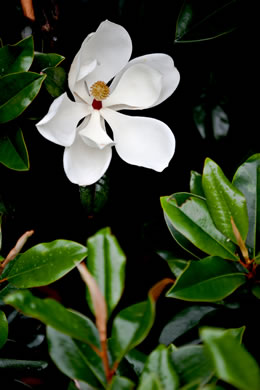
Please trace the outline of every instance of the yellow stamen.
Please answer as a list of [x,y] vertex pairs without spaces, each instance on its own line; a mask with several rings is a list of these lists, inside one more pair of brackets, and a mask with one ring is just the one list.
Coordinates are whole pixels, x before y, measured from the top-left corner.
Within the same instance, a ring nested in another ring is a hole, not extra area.
[[102,81],[97,81],[91,86],[90,91],[95,100],[100,101],[104,100],[105,99],[109,96],[110,91],[108,86]]

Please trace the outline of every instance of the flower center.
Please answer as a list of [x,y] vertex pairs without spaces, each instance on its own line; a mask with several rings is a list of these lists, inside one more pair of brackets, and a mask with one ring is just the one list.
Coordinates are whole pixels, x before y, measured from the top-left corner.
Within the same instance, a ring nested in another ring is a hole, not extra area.
[[97,101],[101,101],[105,99],[109,96],[110,91],[108,86],[102,81],[97,81],[91,86],[90,90],[91,94],[94,98]]

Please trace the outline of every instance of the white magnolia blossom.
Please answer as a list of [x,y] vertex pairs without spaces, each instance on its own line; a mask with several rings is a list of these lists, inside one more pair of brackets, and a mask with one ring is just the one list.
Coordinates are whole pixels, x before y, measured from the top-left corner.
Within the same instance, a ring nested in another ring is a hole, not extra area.
[[[158,105],[172,94],[178,85],[180,77],[171,57],[164,54],[152,54],[139,57],[129,61],[132,50],[132,45],[130,37],[126,30],[121,26],[105,20],[98,28],[96,32],[87,36],[72,63],[68,77],[68,83],[75,101],[70,100],[66,92],[54,100],[47,114],[36,126],[42,136],[55,143],[65,147],[64,156],[64,167],[66,174],[70,181],[82,186],[93,184],[101,178],[106,171],[111,161],[113,145],[121,158],[127,163],[153,169],[160,172],[167,167],[175,151],[175,138],[169,127],[161,121],[145,117],[123,115],[120,110],[145,109]],[[105,126],[105,120],[113,131],[113,140],[108,136]]]

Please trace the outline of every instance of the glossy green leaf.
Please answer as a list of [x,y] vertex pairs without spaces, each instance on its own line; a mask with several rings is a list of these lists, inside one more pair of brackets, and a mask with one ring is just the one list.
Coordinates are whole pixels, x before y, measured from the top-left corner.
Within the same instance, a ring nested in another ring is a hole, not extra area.
[[34,51],[33,38],[34,37],[30,36],[13,45],[7,45],[0,49],[0,77],[7,74],[28,71],[32,63],[33,59]]
[[33,62],[33,66],[38,70],[36,71],[41,71],[47,68],[58,66],[65,58],[65,57],[55,53],[47,53],[35,52],[34,60]]
[[4,299],[5,303],[13,306],[18,310],[23,312],[27,316],[38,319],[47,325],[49,325],[55,329],[74,338],[85,342],[98,348],[100,348],[99,335],[95,326],[91,320],[79,313],[67,309],[58,302],[52,299],[40,299],[32,295],[30,291],[26,290],[19,290],[9,295]]
[[244,195],[246,199],[247,204],[247,208],[249,220],[249,227],[248,234],[246,242],[249,247],[253,249],[253,257],[255,256],[255,252],[260,248],[257,248],[257,240],[260,236],[260,154],[255,154],[248,159],[245,163],[240,166],[235,174],[232,182],[234,186],[240,190]]
[[43,71],[47,76],[44,82],[44,84],[48,92],[51,96],[55,98],[59,96],[63,93],[65,92],[67,79],[67,75],[65,71],[62,67],[52,67],[48,68]]
[[232,260],[236,260],[238,259],[235,253],[236,249],[235,245],[228,240],[216,227],[213,222],[208,209],[206,201],[202,198],[188,193],[178,193],[168,197],[162,197],[161,200],[162,207],[169,223],[189,241],[201,250],[208,254],[221,257]]
[[151,374],[148,374],[145,380],[139,385],[137,389],[140,390],[162,390],[161,384],[160,383],[157,377],[154,373],[149,373]]
[[107,390],[133,390],[135,387],[135,383],[133,382],[129,379],[124,377],[114,376],[111,382],[107,388]]
[[119,312],[113,322],[112,329],[112,333],[110,341],[110,348],[114,362],[119,362],[124,356],[128,352],[143,341],[148,334],[154,322],[155,316],[155,303],[150,296],[147,301],[135,304]]
[[190,192],[193,194],[203,197],[205,197],[204,191],[202,185],[202,175],[195,171],[191,171],[190,180]]
[[12,285],[22,288],[27,288],[41,286],[49,284],[57,280],[73,269],[80,262],[87,256],[87,249],[83,245],[67,240],[56,240],[52,242],[39,244],[29,249],[16,259],[12,261],[13,265],[8,274],[5,276]]
[[204,316],[213,311],[217,309],[212,306],[204,306],[194,305],[184,309],[180,312],[175,315],[164,327],[160,335],[159,342],[166,345],[173,343],[176,339],[184,334],[198,325],[200,321]]
[[57,331],[49,326],[47,326],[47,335],[49,347],[49,353],[52,359],[57,366],[64,374],[72,379],[75,379],[83,381],[94,387],[99,389],[105,387],[106,380],[102,362],[100,358],[88,345],[73,339],[71,337]]
[[175,42],[199,42],[216,38],[232,31],[238,26],[241,17],[240,15],[239,2],[235,1],[225,0],[218,1],[216,7],[216,2],[207,2],[200,0],[195,1],[190,0],[185,0],[178,18],[176,28],[176,35]]
[[103,209],[106,204],[108,200],[109,188],[109,178],[106,174],[102,178],[92,185],[88,186],[79,186],[80,193],[80,197],[81,203],[84,209],[88,216],[92,216],[99,213]]
[[228,180],[219,166],[215,162],[208,158],[205,161],[202,180],[203,187],[207,202],[208,207],[213,220],[217,228],[227,237],[235,243],[237,243],[233,230],[231,222],[231,217],[232,217],[238,230],[243,240],[246,239],[248,231],[248,218],[246,200],[243,194]]
[[208,257],[199,261],[190,261],[184,271],[177,279],[174,285],[167,294],[168,297],[191,301],[197,301],[212,302],[222,300],[236,290],[240,286],[246,282],[246,276],[238,271],[234,263],[222,259],[218,257]]
[[21,128],[13,132],[13,134],[0,136],[0,163],[11,169],[19,171],[25,171],[29,169],[29,158],[28,153]]
[[124,357],[132,368],[137,376],[140,376],[143,370],[145,362],[147,358],[147,355],[136,349],[132,349]]
[[0,88],[1,92],[0,99],[0,123],[4,123],[16,118],[29,106],[38,93],[41,87],[42,83],[46,76],[31,72],[21,72],[3,76],[5,77],[0,78]]
[[38,371],[45,369],[48,365],[48,363],[44,361],[21,360],[20,360],[4,358],[0,358],[0,370],[6,370],[4,371],[10,370],[13,375],[14,371],[22,371],[23,373],[27,370],[31,375],[33,370]]
[[258,285],[253,285],[251,289],[252,293],[259,299],[260,299],[260,286]]
[[4,312],[0,310],[0,349],[4,345],[7,339],[8,335],[8,324],[7,319]]
[[179,379],[172,362],[169,350],[163,345],[159,345],[149,356],[146,361],[140,380],[140,383],[138,388],[142,388],[142,384],[146,382],[147,378],[150,374],[154,374],[160,384],[160,389],[165,390],[171,389],[172,390],[178,389],[179,385]]
[[178,348],[172,349],[171,356],[172,361],[176,371],[179,376],[180,380],[180,384],[183,386],[189,384],[202,384],[207,383],[214,373],[214,367],[209,359],[204,346],[198,345],[188,345]]
[[[101,292],[103,295],[107,304],[108,311],[108,315],[110,315],[117,304],[122,294],[124,286],[125,276],[125,268],[126,258],[115,237],[111,233],[109,228],[105,228],[96,233],[95,235],[89,238],[87,242],[88,252],[87,266],[89,271],[96,280]],[[94,312],[89,291],[87,297],[88,302],[93,312]]]
[[229,332],[221,329],[213,328],[203,328],[200,333],[203,341],[207,347],[218,378],[232,385],[240,390],[259,390],[260,386],[260,370],[258,365],[254,358],[249,353],[240,343],[240,341]]
[[175,258],[173,254],[166,251],[158,251],[157,253],[166,261],[168,265],[175,277],[178,277],[183,271],[186,268],[187,264],[188,261],[186,260]]

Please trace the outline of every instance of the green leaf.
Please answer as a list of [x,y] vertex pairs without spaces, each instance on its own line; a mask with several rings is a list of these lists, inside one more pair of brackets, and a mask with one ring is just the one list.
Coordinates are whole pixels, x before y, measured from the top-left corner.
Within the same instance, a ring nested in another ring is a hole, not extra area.
[[58,66],[59,64],[66,58],[62,56],[54,53],[47,53],[35,52],[35,54],[33,64],[37,70],[37,71],[41,71],[47,68]]
[[133,382],[129,379],[124,377],[114,376],[111,382],[107,388],[107,390],[133,390],[135,387],[135,383]]
[[205,161],[202,179],[202,183],[206,198],[208,207],[213,220],[217,228],[227,237],[235,243],[237,243],[233,230],[231,222],[231,217],[232,217],[238,230],[243,240],[246,239],[248,231],[248,218],[246,200],[243,194],[228,180],[219,166],[213,161],[208,158]]
[[168,345],[175,341],[176,339],[184,334],[198,325],[200,321],[204,316],[213,311],[217,309],[212,306],[204,306],[194,305],[184,309],[180,312],[175,315],[164,327],[160,335],[159,342],[163,344]]
[[161,384],[160,383],[156,375],[152,373],[148,374],[145,380],[138,386],[138,390],[162,390]]
[[44,361],[19,360],[13,359],[0,358],[0,370],[6,370],[4,371],[10,370],[13,375],[14,371],[22,371],[24,374],[24,370],[26,370],[32,374],[32,370],[38,371],[41,370],[45,369],[48,365],[48,363]]
[[124,357],[132,368],[133,368],[133,370],[137,376],[140,376],[143,370],[145,362],[147,358],[147,356],[143,353],[139,351],[136,349],[131,349]]
[[239,340],[231,333],[221,329],[213,328],[203,328],[200,333],[203,341],[207,347],[218,378],[232,385],[241,390],[259,390],[260,386],[260,370],[258,364],[245,348],[241,345]]
[[258,285],[253,285],[251,289],[252,293],[259,299],[260,299],[260,286]]
[[163,345],[159,345],[149,356],[146,361],[140,380],[139,387],[142,388],[142,384],[146,382],[147,378],[150,374],[154,374],[160,384],[160,389],[165,390],[171,389],[172,390],[178,389],[179,385],[179,379],[171,360],[170,354],[167,348]]
[[34,37],[30,36],[13,45],[7,45],[0,49],[0,77],[7,74],[28,71],[31,65],[33,60],[34,52],[33,38]]
[[172,361],[177,372],[179,376],[181,385],[183,386],[189,384],[202,384],[207,383],[209,379],[213,376],[214,372],[214,367],[209,359],[204,346],[198,345],[189,345],[178,348],[172,349],[171,355]]
[[102,362],[100,358],[88,345],[73,339],[71,337],[57,331],[49,326],[47,326],[47,335],[49,347],[49,353],[52,359],[57,366],[64,374],[72,379],[82,380],[95,388],[100,388],[101,383],[105,387],[106,380]]
[[202,175],[195,171],[191,171],[190,182],[190,192],[201,197],[205,197],[205,196],[202,185]]
[[50,67],[52,68],[47,68],[42,72],[47,75],[46,80],[45,78],[44,84],[48,92],[51,96],[55,98],[59,96],[63,93],[65,92],[66,87],[67,75],[65,71],[62,67]]
[[218,1],[218,7],[216,8],[215,2],[207,2],[200,0],[195,1],[190,0],[186,0],[183,5],[178,18],[176,28],[176,35],[175,42],[185,43],[188,42],[199,42],[216,38],[226,34],[234,30],[240,24],[239,3],[235,0],[226,0]]
[[81,203],[88,216],[92,216],[99,213],[103,209],[106,204],[108,200],[109,188],[109,178],[106,174],[102,178],[92,185],[88,186],[79,186],[80,193],[80,197]]
[[5,123],[17,117],[22,114],[25,109],[29,106],[38,93],[41,87],[42,83],[46,76],[31,72],[22,72],[20,73],[16,73],[4,76],[5,77],[0,78],[0,88],[1,92],[0,99],[0,123]]
[[183,271],[186,268],[187,264],[187,260],[179,259],[174,257],[172,253],[165,251],[158,251],[157,253],[166,261],[168,265],[175,277],[178,277]]
[[148,300],[140,303],[135,304],[124,309],[118,313],[113,322],[112,329],[112,333],[110,341],[110,348],[114,362],[118,362],[132,349],[142,342],[148,334],[154,322],[155,316],[155,303],[151,297],[149,296]]
[[4,312],[0,310],[0,349],[4,345],[7,340],[8,334],[8,322]]
[[87,249],[82,245],[72,241],[64,240],[56,240],[52,242],[39,244],[29,249],[16,259],[12,261],[13,265],[8,274],[5,276],[12,285],[22,288],[27,288],[41,286],[49,284],[57,280],[62,277],[70,271],[87,256]]
[[29,158],[28,153],[24,139],[21,129],[16,129],[12,135],[11,133],[8,135],[0,136],[0,163],[11,169],[19,171],[25,171],[29,170]]
[[189,241],[201,250],[208,254],[221,257],[232,260],[238,260],[238,259],[235,253],[236,249],[235,245],[228,240],[216,227],[213,222],[208,209],[206,201],[204,199],[194,195],[186,193],[178,193],[168,197],[162,197],[161,200],[162,207],[169,223]]
[[[125,268],[126,258],[115,237],[111,233],[109,228],[105,228],[96,233],[95,235],[89,238],[87,242],[88,252],[87,266],[89,271],[96,280],[100,290],[105,299],[106,303],[107,303],[108,315],[110,315],[117,304],[122,294],[124,286],[125,276]],[[88,291],[87,298],[89,305],[93,312],[94,312],[90,295]]]
[[59,331],[64,333],[74,338],[85,342],[90,345],[94,345],[95,347],[100,348],[99,335],[95,326],[91,320],[79,313],[66,309],[58,302],[52,299],[40,299],[32,295],[30,291],[26,290],[19,290],[12,293],[4,299],[5,303],[13,306],[18,310],[23,312],[27,316],[32,317],[37,319]]
[[190,261],[184,271],[177,279],[174,285],[167,294],[168,297],[191,301],[197,301],[212,302],[222,300],[236,290],[240,286],[246,282],[246,278],[244,274],[239,272],[238,271],[234,263],[226,261],[218,257],[208,257],[199,261]]
[[257,240],[260,236],[260,154],[255,154],[248,159],[245,163],[240,166],[235,174],[232,182],[234,186],[240,190],[244,195],[246,199],[249,222],[249,227],[248,234],[246,242],[249,247],[253,249],[253,258],[257,250]]

